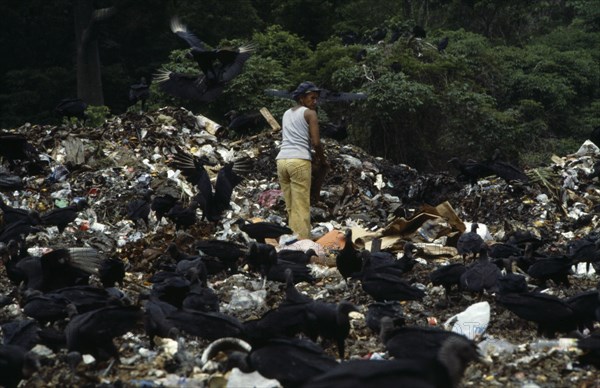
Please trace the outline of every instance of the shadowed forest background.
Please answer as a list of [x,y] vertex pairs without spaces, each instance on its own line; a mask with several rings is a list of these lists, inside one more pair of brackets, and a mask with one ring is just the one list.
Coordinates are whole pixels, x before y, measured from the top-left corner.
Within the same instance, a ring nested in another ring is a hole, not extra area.
[[[63,98],[80,97],[90,104],[90,118],[140,109],[128,101],[129,86],[145,77],[152,86],[148,110],[168,105],[183,106],[223,124],[228,111],[251,112],[266,106],[278,119],[291,101],[265,95],[264,89],[290,89],[305,79],[331,90],[368,93],[367,100],[322,105],[319,112],[322,123],[346,120],[350,135],[346,141],[357,144],[370,153],[423,170],[448,169],[446,161],[452,157],[487,159],[497,147],[512,162],[531,167],[546,163],[551,155],[573,153],[600,123],[600,2],[596,0],[501,1],[401,0],[127,0],[117,1],[67,0],[7,0],[0,3],[0,46],[5,54],[0,64],[0,128],[6,129],[26,124],[56,124],[64,120],[53,112],[55,107]],[[162,94],[151,80],[159,69],[198,72],[196,64],[184,56],[188,48],[168,27],[172,16],[178,16],[197,37],[213,48],[252,42],[257,48],[243,69],[217,100],[206,105],[178,99]],[[414,37],[415,26],[423,27],[425,37]],[[449,45],[438,50],[438,43],[447,36]],[[82,72],[81,62],[87,63],[86,72]]]

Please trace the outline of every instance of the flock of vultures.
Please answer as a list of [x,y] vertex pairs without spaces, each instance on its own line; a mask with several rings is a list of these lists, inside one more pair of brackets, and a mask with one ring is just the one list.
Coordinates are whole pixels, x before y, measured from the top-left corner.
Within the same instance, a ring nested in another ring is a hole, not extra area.
[[[478,340],[438,327],[408,323],[403,308],[409,303],[429,297],[432,287],[443,288],[445,297],[436,304],[440,309],[465,303],[463,298],[485,300],[507,311],[524,324],[534,323],[540,337],[568,336],[575,339],[583,354],[573,360],[584,368],[600,365],[600,333],[594,332],[600,319],[600,297],[597,287],[562,297],[542,291],[548,287],[565,290],[571,287],[574,266],[582,264],[600,271],[600,233],[596,230],[569,242],[561,252],[544,250],[552,242],[525,231],[514,231],[502,242],[489,243],[481,238],[477,222],[456,241],[457,256],[449,263],[417,272],[419,247],[407,240],[401,253],[378,249],[375,239],[369,251],[355,244],[350,227],[343,233],[343,247],[330,253],[334,259],[338,285],[349,298],[322,300],[297,289],[298,283],[321,284],[313,269],[317,254],[314,249],[298,250],[276,247],[268,242],[292,233],[284,224],[272,221],[252,222],[241,217],[231,224],[240,239],[218,239],[215,232],[221,228],[224,213],[231,210],[232,192],[257,168],[252,158],[242,157],[222,165],[213,180],[206,168],[215,167],[210,157],[197,156],[181,148],[172,149],[169,166],[180,173],[194,191],[188,199],[146,188],[121,204],[123,218],[145,232],[157,228],[172,228],[175,235],[191,237],[194,243],[183,246],[175,238],[144,275],[149,285],[133,298],[127,290],[129,264],[115,251],[105,253],[92,246],[63,247],[45,251],[30,251],[30,239],[55,227],[57,235],[66,234],[90,204],[86,198],[73,198],[72,204],[41,210],[38,205],[22,206],[15,194],[20,190],[45,189],[68,178],[22,134],[0,133],[0,205],[2,220],[0,228],[0,255],[4,269],[1,274],[12,288],[3,290],[1,306],[19,306],[19,314],[2,314],[2,344],[0,348],[0,386],[13,387],[39,373],[48,361],[37,350],[41,344],[58,356],[74,376],[86,373],[85,355],[91,355],[107,374],[124,356],[119,345],[126,332],[141,333],[145,347],[154,350],[160,337],[181,340],[194,338],[211,343],[192,362],[201,368],[217,357],[220,373],[236,368],[247,373],[256,371],[286,387],[457,387],[469,365],[485,362],[477,344]],[[190,53],[202,71],[193,75],[165,71],[155,80],[165,92],[184,99],[213,101],[233,77],[240,73],[252,47],[210,50],[175,18],[171,29],[191,46]],[[241,273],[261,281],[263,289],[273,282],[280,285],[278,303],[255,319],[243,319],[223,310],[223,302],[215,283]],[[475,186],[480,179],[494,174],[508,184],[527,185],[530,177],[497,154],[485,161],[451,159],[450,164],[460,171],[457,180]],[[354,319],[360,319],[387,354],[386,359],[357,359],[347,350]],[[168,370],[181,374],[191,360],[175,356]],[[332,99],[365,98],[360,95],[332,94]],[[193,236],[199,224],[210,233]],[[360,294],[367,303],[359,305],[352,297]],[[600,171],[599,167],[587,179],[593,183]]]

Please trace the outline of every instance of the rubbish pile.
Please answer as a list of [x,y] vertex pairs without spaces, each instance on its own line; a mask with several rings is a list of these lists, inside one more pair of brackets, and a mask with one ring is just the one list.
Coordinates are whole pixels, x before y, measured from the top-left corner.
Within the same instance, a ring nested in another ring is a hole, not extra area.
[[[351,228],[354,245],[359,249],[388,251],[398,258],[407,242],[416,244],[416,264],[409,276],[411,285],[425,292],[423,299],[400,302],[404,324],[443,328],[468,335],[478,343],[484,362],[469,365],[461,382],[467,386],[592,386],[599,383],[595,367],[580,362],[581,349],[564,332],[551,339],[536,333],[536,326],[496,303],[494,291],[477,294],[455,292],[452,303],[441,303],[448,291],[432,284],[428,275],[441,265],[464,262],[456,243],[473,222],[487,246],[506,242],[512,235],[526,233],[538,242],[537,252],[569,254],[574,242],[600,234],[600,188],[597,167],[600,150],[588,140],[575,154],[553,157],[548,166],[526,171],[529,183],[510,182],[491,176],[472,184],[457,181],[454,170],[424,175],[410,167],[372,156],[355,146],[323,138],[331,169],[324,180],[318,201],[311,208],[314,241],[295,241],[293,235],[270,241],[275,247],[317,251],[309,266],[315,282],[301,282],[295,286],[311,299],[332,303],[350,301],[359,311],[350,313],[350,330],[346,345],[346,359],[389,359],[381,339],[367,326],[366,315],[374,299],[360,287],[360,281],[344,281],[335,266],[336,256],[345,244],[342,234]],[[168,247],[173,243],[182,251],[194,255],[198,240],[217,239],[248,247],[250,243],[235,223],[240,219],[285,223],[285,211],[276,176],[275,157],[281,134],[264,131],[254,136],[238,138],[206,119],[181,108],[166,108],[144,114],[129,113],[109,119],[100,127],[23,125],[0,135],[23,135],[39,154],[40,171],[29,173],[25,164],[0,169],[0,196],[9,206],[45,213],[85,198],[87,205],[62,232],[55,226],[40,227],[26,238],[30,255],[41,255],[50,248],[90,247],[106,258],[122,260],[126,269],[123,285],[117,288],[135,305],[152,290],[151,277],[165,268],[169,262]],[[128,386],[275,386],[282,383],[238,370],[226,371],[216,361],[200,360],[211,341],[185,332],[173,338],[150,338],[141,325],[116,338],[120,361],[112,364],[85,354],[81,362],[72,362],[66,348],[32,347],[41,363],[27,380],[28,384],[77,385],[124,384]],[[233,190],[230,207],[218,222],[201,221],[202,212],[198,210],[198,222],[186,229],[177,229],[170,219],[158,219],[153,210],[148,221],[131,221],[127,206],[148,190],[157,196],[168,195],[189,206],[198,189],[178,170],[172,168],[173,155],[183,152],[202,158],[212,181],[227,162],[251,157],[254,169]],[[220,300],[220,311],[243,322],[256,319],[278,306],[285,297],[285,282],[271,281],[245,267],[208,276],[208,283]],[[547,282],[545,293],[563,298],[597,290],[598,278],[593,267],[577,261],[569,274],[570,287]],[[9,281],[5,268],[0,271],[0,284],[5,295],[0,312],[4,345],[8,339],[5,324],[26,319],[23,291]],[[324,350],[335,358],[338,354],[335,345],[326,344]]]

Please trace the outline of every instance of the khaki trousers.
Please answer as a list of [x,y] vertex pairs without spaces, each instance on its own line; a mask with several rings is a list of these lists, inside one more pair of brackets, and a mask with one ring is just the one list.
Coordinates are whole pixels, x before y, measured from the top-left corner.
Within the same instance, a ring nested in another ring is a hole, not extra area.
[[311,175],[311,161],[303,159],[279,159],[277,162],[277,171],[279,182],[285,201],[289,226],[298,237],[300,239],[309,239],[311,227],[310,220],[310,197]]

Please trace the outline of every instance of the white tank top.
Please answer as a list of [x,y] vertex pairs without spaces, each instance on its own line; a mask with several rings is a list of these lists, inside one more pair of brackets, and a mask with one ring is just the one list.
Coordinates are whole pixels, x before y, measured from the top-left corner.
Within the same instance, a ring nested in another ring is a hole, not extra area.
[[294,110],[293,108],[287,110],[284,114],[282,120],[282,139],[281,148],[276,159],[302,159],[311,160],[310,143],[309,126],[304,116],[307,107],[300,107]]

